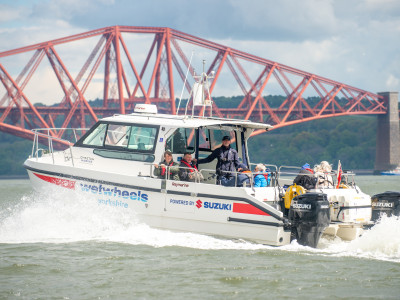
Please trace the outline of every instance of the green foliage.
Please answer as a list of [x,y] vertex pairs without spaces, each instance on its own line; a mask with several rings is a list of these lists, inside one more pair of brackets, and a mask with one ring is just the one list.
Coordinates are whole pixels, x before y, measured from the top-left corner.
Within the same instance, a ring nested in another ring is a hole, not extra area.
[[323,160],[326,160],[336,166],[339,159],[344,169],[373,169],[375,158],[376,130],[376,118],[369,116],[351,116],[317,120],[301,124],[281,128],[250,138],[249,147],[250,159],[254,162],[263,162],[278,165],[285,165],[300,166],[306,162],[312,165],[319,163]]
[[[376,132],[376,116],[350,116],[344,117],[330,118],[312,121],[273,130],[250,139],[249,148],[251,162],[263,162],[278,165],[288,165],[299,166],[306,162],[313,166],[323,160],[327,160],[335,166],[340,158],[344,169],[373,169],[375,158]],[[4,133],[0,132],[0,175],[25,175],[26,172],[23,167],[23,162],[30,154],[32,142]],[[219,107],[234,107],[239,105],[243,98],[241,95],[234,97],[218,97],[214,98]],[[277,107],[284,101],[286,97],[269,95],[266,98],[271,107]],[[93,106],[102,106],[102,99],[97,99],[88,102]],[[319,97],[307,98],[307,102],[315,104],[319,101]],[[61,126],[62,118],[55,120],[56,126]],[[335,99],[340,103],[344,99]]]
[[25,175],[27,174],[23,166],[23,162],[24,162],[31,152],[32,146],[32,142],[6,133],[0,132],[0,175],[8,176],[13,175]]

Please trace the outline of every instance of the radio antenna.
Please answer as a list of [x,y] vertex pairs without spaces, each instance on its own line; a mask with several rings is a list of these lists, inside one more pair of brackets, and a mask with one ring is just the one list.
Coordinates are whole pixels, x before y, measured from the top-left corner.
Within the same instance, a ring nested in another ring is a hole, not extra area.
[[[188,75],[191,64],[192,59],[193,57],[194,51],[192,51],[191,56],[187,70],[184,82],[182,88],[182,90],[178,104],[177,110],[176,111],[177,116],[180,108],[180,106],[182,99],[184,90]],[[189,99],[188,100],[189,102]]]

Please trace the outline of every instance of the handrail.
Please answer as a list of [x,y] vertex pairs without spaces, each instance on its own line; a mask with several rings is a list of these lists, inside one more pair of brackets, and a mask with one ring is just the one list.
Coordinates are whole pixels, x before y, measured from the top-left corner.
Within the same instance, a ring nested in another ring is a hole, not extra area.
[[[50,131],[62,130],[64,131],[68,130],[72,130],[75,139],[75,143],[77,140],[77,136],[76,131],[87,131],[87,128],[39,128],[31,130],[34,132],[34,137],[33,141],[31,157],[36,157],[37,161],[39,157],[39,152],[42,151],[42,156],[46,149],[39,148],[39,138],[47,139],[47,150],[51,155],[53,164],[55,164],[54,151],[53,141],[61,143],[69,147],[69,151],[71,156],[71,160],[72,166],[75,166],[74,161],[72,150],[72,142],[61,138],[50,135]],[[45,131],[43,132],[40,131]]]
[[[194,172],[199,173],[200,173],[204,179],[204,180],[208,180],[212,178],[214,179],[214,184],[217,184],[217,174],[215,170],[216,169],[200,169],[202,170],[197,170]],[[237,187],[238,174],[245,174],[241,172],[237,171],[220,171],[220,173],[224,174],[224,173],[232,175],[234,179],[234,187]],[[254,188],[254,177],[263,173],[255,172],[250,172],[246,174],[250,180],[250,185],[244,187],[249,187]],[[166,170],[165,174],[163,179],[167,180],[171,180],[170,175],[170,171],[168,170],[172,167],[169,166],[165,166]],[[155,168],[153,163],[147,163],[149,164],[145,164],[150,166],[150,172],[151,176],[155,176],[154,174],[154,170]],[[186,169],[188,170],[192,168],[177,166],[173,166],[173,167],[177,167],[180,169]],[[271,179],[271,184],[268,186],[273,186],[273,187],[277,186],[276,182],[272,181]],[[200,183],[202,181],[197,177],[196,176],[195,181],[196,183]],[[267,173],[272,176],[277,173],[273,171]],[[208,177],[204,174],[209,173]]]
[[[304,173],[300,173],[301,167],[295,166],[280,166],[278,170],[278,179],[280,179],[282,174],[283,176],[287,175],[296,176],[300,174],[301,176],[307,176],[311,177],[318,178],[318,176],[323,176],[327,178],[331,175],[332,181],[332,188],[335,188],[337,183],[337,178],[338,174],[337,171],[333,170],[330,172],[325,172],[321,173],[319,172],[311,174]],[[346,178],[346,182],[345,184],[355,187],[356,186],[355,179],[355,173],[351,171],[342,171],[342,177]],[[297,171],[299,172],[287,172],[281,170],[286,168],[287,169],[293,169]],[[351,182],[349,182],[349,176],[351,176]],[[317,185],[318,184],[317,183],[316,188],[322,188]],[[325,186],[324,188],[329,188],[329,186]],[[343,178],[342,181],[343,183]]]

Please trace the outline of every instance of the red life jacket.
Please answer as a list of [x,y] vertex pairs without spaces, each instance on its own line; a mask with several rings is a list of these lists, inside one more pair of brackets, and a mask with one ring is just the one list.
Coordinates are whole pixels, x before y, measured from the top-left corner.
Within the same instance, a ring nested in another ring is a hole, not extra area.
[[254,173],[254,178],[259,175],[265,176],[264,177],[268,183],[268,173],[256,173],[255,175]]
[[313,175],[314,173],[314,171],[312,169],[308,168],[304,169],[312,173]]
[[185,164],[189,169],[192,174],[194,171],[195,170],[197,170],[196,166],[192,166],[184,160],[181,160],[181,162]]
[[[167,168],[163,167],[161,169],[161,176],[164,176],[166,171],[166,169]],[[173,164],[174,163],[172,159],[171,162],[168,164],[167,164],[169,167],[173,165]],[[172,175],[171,171],[170,174],[171,175]]]

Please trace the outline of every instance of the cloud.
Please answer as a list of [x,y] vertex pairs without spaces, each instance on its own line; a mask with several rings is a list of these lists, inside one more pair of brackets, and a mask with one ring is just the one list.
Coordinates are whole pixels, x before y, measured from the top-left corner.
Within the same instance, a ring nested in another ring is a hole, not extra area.
[[[400,90],[400,39],[400,2],[396,0],[339,0],[333,1],[305,0],[301,1],[291,0],[250,0],[246,1],[232,0],[205,0],[198,2],[179,0],[166,1],[162,0],[144,1],[118,0],[87,1],[75,0],[48,0],[44,1],[16,1],[8,5],[0,4],[0,51],[3,51],[83,32],[98,28],[115,25],[169,27],[286,65],[373,92],[387,89]],[[78,50],[74,50],[71,43],[70,50],[63,52],[63,58],[70,61],[76,59],[78,71],[92,48],[84,45]],[[228,78],[220,81],[225,85],[218,88],[221,93],[230,92],[241,93],[234,83],[231,89]],[[142,55],[137,47],[135,59],[142,60],[148,48],[143,48]],[[247,65],[249,74],[259,74],[255,67]],[[210,61],[213,56],[204,54]],[[4,63],[4,59],[0,59],[0,63]]]
[[399,77],[395,77],[393,74],[389,74],[389,75],[386,81],[386,88],[390,91],[394,88],[398,87],[400,84],[400,79]]
[[23,14],[21,9],[9,6],[10,5],[0,4],[0,24],[16,20],[20,18]]

